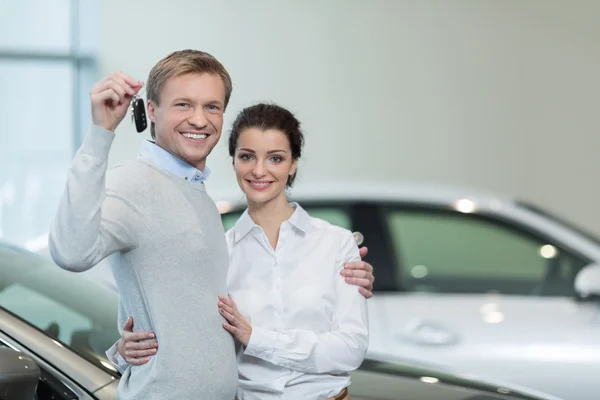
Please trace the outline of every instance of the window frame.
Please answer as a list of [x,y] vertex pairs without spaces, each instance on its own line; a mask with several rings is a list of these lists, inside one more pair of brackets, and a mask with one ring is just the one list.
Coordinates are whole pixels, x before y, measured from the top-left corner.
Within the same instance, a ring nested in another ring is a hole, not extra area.
[[71,117],[72,123],[72,146],[71,153],[74,154],[76,150],[80,147],[83,137],[81,133],[84,126],[83,119],[83,115],[89,116],[89,112],[84,112],[82,105],[82,100],[86,97],[84,87],[83,89],[82,78],[87,72],[95,79],[98,74],[98,66],[97,57],[93,54],[85,54],[80,51],[79,39],[82,27],[81,21],[80,4],[80,0],[70,0],[69,5],[70,39],[70,49],[66,52],[62,52],[53,50],[46,52],[42,49],[36,50],[34,49],[22,51],[0,48],[0,63],[7,61],[16,61],[36,63],[37,62],[51,62],[67,64],[72,67],[72,94],[73,108]]
[[[36,66],[42,64],[46,65],[57,64],[68,67],[71,72],[71,107],[70,114],[65,116],[70,122],[70,136],[65,138],[65,150],[72,157],[81,145],[91,119],[91,108],[84,106],[91,86],[98,78],[98,63],[95,49],[96,45],[96,39],[90,40],[90,45],[82,50],[80,38],[88,25],[84,20],[89,17],[89,13],[81,12],[88,7],[94,7],[95,3],[88,3],[84,4],[79,0],[69,0],[66,4],[69,16],[69,48],[63,51],[54,49],[46,50],[42,47],[23,50],[6,47],[0,47],[0,64],[8,62],[18,62]],[[2,235],[2,228],[0,225],[0,237],[4,237],[18,244],[28,247],[29,241],[44,238],[39,236],[40,232],[35,230],[25,233],[26,238],[15,239],[9,234]]]

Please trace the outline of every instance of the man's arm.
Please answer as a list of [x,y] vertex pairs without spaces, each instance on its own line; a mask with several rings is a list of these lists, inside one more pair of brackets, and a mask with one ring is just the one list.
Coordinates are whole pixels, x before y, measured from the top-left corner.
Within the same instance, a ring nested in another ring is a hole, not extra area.
[[[93,119],[94,123],[83,144],[77,152],[70,169],[65,190],[49,234],[49,249],[54,261],[63,268],[74,271],[83,271],[92,267],[112,253],[132,248],[137,243],[139,226],[142,218],[136,207],[128,201],[126,193],[118,190],[107,191],[105,185],[109,151],[115,136],[112,132],[123,118],[128,108],[131,97],[130,93],[135,94],[142,86],[134,87],[125,82],[133,80],[120,73],[112,75],[96,84],[91,93]],[[124,190],[128,189],[126,185],[121,185]]]
[[65,190],[49,234],[49,248],[53,259],[62,268],[79,272],[91,268],[112,253],[133,247],[137,240],[136,225],[141,219],[136,210],[124,199],[122,194],[105,190],[105,185],[108,153],[114,137],[113,133],[93,125],[91,130],[75,157],[70,169]]

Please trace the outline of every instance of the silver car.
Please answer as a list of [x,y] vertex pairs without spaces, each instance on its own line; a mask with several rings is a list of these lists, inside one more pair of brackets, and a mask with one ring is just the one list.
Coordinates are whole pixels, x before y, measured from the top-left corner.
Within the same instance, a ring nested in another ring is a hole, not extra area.
[[[533,388],[565,398],[577,400],[598,400],[600,388],[600,241],[574,226],[532,205],[515,199],[455,188],[418,185],[377,185],[366,182],[347,184],[314,185],[292,189],[291,200],[297,200],[310,214],[351,230],[361,232],[369,249],[368,259],[375,268],[375,296],[368,301],[370,320],[370,356],[391,355],[410,358],[479,374]],[[218,202],[226,229],[230,228],[244,209],[240,196]]]
[[[116,325],[118,304],[118,294],[113,290],[88,280],[84,275],[63,271],[46,258],[26,252],[19,248],[0,243],[0,349],[0,397],[4,400],[31,400],[34,392],[36,400],[114,400],[120,375],[105,357],[104,352],[119,336]],[[370,358],[352,376],[352,398],[356,400],[475,400],[560,400],[555,398],[520,388],[497,384],[472,377],[458,375],[448,371],[432,369],[414,362]]]

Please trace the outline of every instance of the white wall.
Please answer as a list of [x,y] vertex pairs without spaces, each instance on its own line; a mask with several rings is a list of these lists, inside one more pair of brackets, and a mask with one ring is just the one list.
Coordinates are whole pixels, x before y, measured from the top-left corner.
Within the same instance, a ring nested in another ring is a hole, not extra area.
[[[122,70],[144,81],[153,64],[174,49],[195,48],[210,52],[223,62],[233,76],[234,92],[225,122],[228,127],[239,108],[261,100],[275,101],[295,111],[303,122],[308,139],[299,176],[301,183],[331,179],[424,180],[473,186],[523,196],[560,213],[600,233],[600,214],[595,210],[600,194],[594,178],[596,170],[595,154],[600,144],[598,114],[600,55],[597,45],[600,39],[600,3],[589,1],[378,1],[374,0],[226,1],[171,0],[170,5],[158,0],[101,1],[101,72]],[[213,192],[236,187],[223,139],[208,161],[213,172],[209,186]],[[119,128],[111,163],[135,155],[141,138],[128,121]]]

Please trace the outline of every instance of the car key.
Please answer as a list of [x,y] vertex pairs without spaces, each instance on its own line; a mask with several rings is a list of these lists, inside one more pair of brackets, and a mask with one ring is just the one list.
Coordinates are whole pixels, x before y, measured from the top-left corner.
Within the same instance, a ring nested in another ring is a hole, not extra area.
[[131,101],[131,106],[132,120],[135,124],[137,132],[140,133],[144,131],[147,127],[147,120],[144,101],[143,102],[143,98],[138,95],[134,95]]

